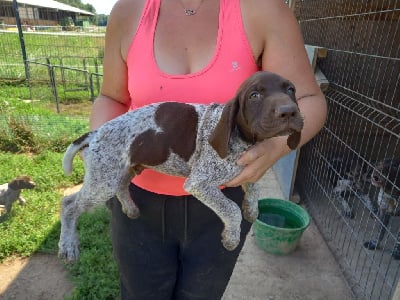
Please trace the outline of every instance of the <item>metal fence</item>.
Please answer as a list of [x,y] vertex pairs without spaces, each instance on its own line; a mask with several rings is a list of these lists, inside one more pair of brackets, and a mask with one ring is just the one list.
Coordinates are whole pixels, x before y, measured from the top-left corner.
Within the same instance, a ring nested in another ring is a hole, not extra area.
[[[76,91],[86,91],[86,96],[93,98],[100,86],[102,70],[102,63],[104,52],[104,44],[105,28],[92,25],[81,16],[68,11],[60,12],[54,8],[36,7],[34,5],[18,4],[18,1],[10,2],[0,1],[0,82],[26,83],[30,89],[29,98],[39,100],[44,100],[50,97],[57,101],[62,100],[66,101],[78,97]],[[46,92],[42,88],[48,86],[52,88]]]
[[[20,4],[16,1],[0,1],[0,102],[0,134],[10,134],[10,122],[16,121],[27,126],[37,136],[55,138],[54,135],[60,135],[59,139],[70,139],[86,131],[88,126],[88,117],[91,101],[99,94],[102,78],[102,68],[104,52],[105,27],[95,26],[90,19],[90,15],[81,15],[72,8],[71,10],[60,4],[64,10],[57,9],[53,7],[36,6],[32,4]],[[7,109],[7,103],[13,100],[19,102],[29,102],[21,112]],[[59,117],[57,113],[65,113]],[[54,114],[48,113],[50,109]]]
[[327,56],[318,60],[318,65],[330,82],[330,86],[326,93],[329,109],[327,124],[318,136],[301,150],[296,184],[320,230],[345,273],[357,299],[391,299],[398,285],[400,273],[400,251],[398,205],[400,198],[400,26],[400,1],[356,0],[302,0],[297,12],[306,44],[327,48]]

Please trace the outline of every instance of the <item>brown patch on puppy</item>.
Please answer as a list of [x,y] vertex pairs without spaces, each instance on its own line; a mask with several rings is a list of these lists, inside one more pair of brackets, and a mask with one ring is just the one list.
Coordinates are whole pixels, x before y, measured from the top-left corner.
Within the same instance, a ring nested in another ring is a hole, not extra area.
[[287,144],[290,149],[292,150],[296,149],[300,142],[301,138],[301,133],[297,131],[294,132],[288,136],[287,140]]
[[92,134],[92,132],[88,132],[84,134],[74,141],[73,140],[73,144],[78,145],[80,145],[82,142],[83,141],[91,134]]
[[166,161],[171,151],[179,156],[187,162],[195,150],[198,122],[198,115],[194,107],[188,104],[172,102],[167,102],[160,105],[156,111],[154,116],[156,124],[160,127],[162,131],[158,132],[152,129],[147,130],[136,137],[130,147],[131,159],[132,164],[139,164],[152,166],[161,164]]
[[17,177],[8,184],[9,187],[14,190],[27,189],[31,189],[35,188],[36,184],[35,183],[30,176],[24,175],[22,175]]
[[222,112],[220,120],[214,130],[210,135],[208,141],[221,158],[225,159],[228,154],[230,137],[235,125],[235,118],[237,114],[238,110],[238,102],[235,98],[227,103],[224,108]]

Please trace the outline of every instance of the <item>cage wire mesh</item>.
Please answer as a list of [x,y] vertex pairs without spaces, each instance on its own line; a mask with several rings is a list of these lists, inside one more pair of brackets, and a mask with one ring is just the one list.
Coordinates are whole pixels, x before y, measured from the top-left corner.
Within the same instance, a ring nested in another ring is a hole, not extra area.
[[400,212],[398,205],[400,198],[400,27],[400,1],[354,0],[301,0],[296,7],[305,43],[326,48],[328,52],[327,56],[318,60],[318,66],[329,81],[329,89],[325,92],[329,110],[327,122],[320,134],[311,142],[302,148],[297,173],[296,185],[318,227],[338,261],[357,299],[391,299],[398,285],[400,273],[400,218],[395,216]]

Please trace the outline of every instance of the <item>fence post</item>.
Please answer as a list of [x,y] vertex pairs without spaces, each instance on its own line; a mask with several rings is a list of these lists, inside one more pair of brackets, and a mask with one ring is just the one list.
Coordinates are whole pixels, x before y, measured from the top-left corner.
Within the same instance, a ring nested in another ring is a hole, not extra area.
[[91,99],[92,102],[94,102],[95,98],[94,89],[93,76],[94,74],[90,72],[89,74],[88,72],[89,76],[89,84]]
[[20,43],[23,59],[25,70],[25,75],[27,80],[31,79],[30,78],[28,65],[27,61],[27,57],[25,44],[22,27],[21,21],[19,13],[17,0],[13,0],[13,8],[16,20],[16,24],[18,29]]
[[51,63],[49,58],[46,58],[47,65],[48,69],[49,76],[50,78],[50,82],[52,93],[55,98],[56,104],[57,113],[60,113],[60,108],[59,101],[60,103],[58,96],[56,80],[54,71],[54,67]]
[[96,79],[96,83],[97,93],[101,92],[100,91],[100,87],[99,74],[98,76],[99,72],[99,70],[98,61],[96,57],[95,59],[95,69]]

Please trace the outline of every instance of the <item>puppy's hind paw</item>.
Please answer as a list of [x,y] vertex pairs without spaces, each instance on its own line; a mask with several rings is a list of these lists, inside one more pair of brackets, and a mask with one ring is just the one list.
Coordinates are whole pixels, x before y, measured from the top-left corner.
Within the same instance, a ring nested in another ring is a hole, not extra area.
[[79,249],[77,245],[68,245],[70,246],[63,245],[59,245],[58,257],[63,260],[69,263],[75,262],[78,259],[79,255]]

